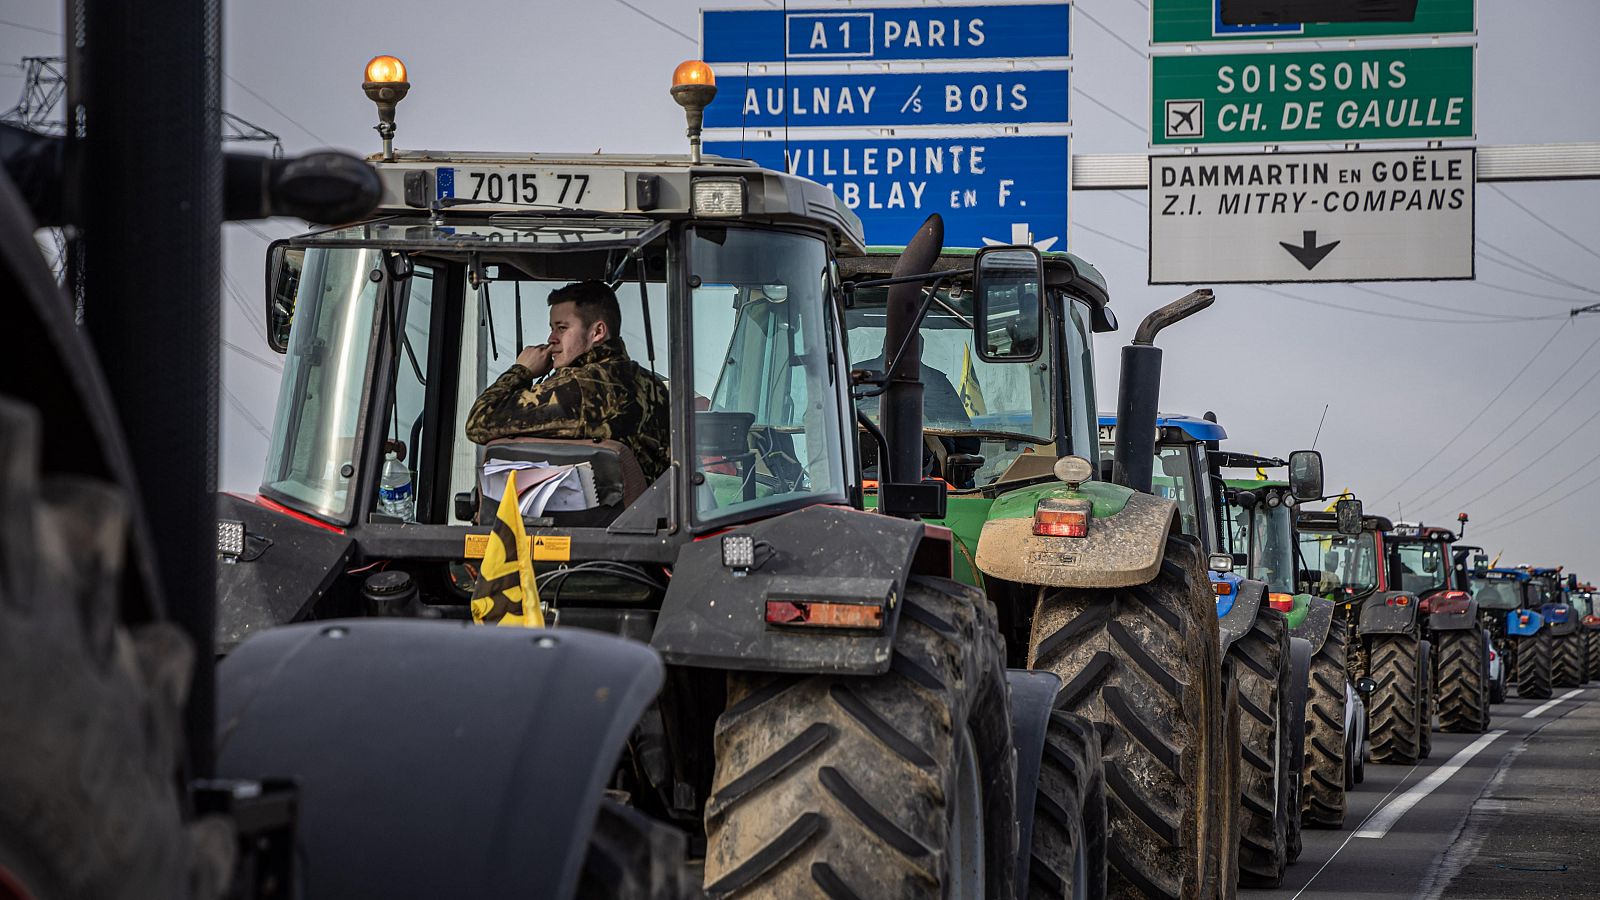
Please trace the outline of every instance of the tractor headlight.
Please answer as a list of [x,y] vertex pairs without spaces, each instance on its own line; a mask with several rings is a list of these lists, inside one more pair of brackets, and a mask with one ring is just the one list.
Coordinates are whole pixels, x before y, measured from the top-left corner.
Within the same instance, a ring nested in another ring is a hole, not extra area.
[[732,217],[742,215],[745,211],[745,182],[738,178],[696,178],[692,185],[692,205],[694,215],[712,217]]

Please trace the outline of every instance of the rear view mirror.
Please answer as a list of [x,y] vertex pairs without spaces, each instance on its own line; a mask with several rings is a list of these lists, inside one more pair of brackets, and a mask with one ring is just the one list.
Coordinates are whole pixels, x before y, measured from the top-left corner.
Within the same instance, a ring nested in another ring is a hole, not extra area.
[[1043,264],[1038,250],[1030,246],[997,246],[980,249],[976,254],[974,267],[975,327],[979,359],[995,362],[1029,362],[1040,357],[1043,328]]
[[1323,473],[1322,460],[1319,452],[1314,450],[1299,450],[1291,453],[1289,459],[1289,480],[1293,496],[1298,500],[1315,500],[1323,496]]
[[1359,535],[1362,530],[1362,521],[1363,513],[1361,500],[1352,498],[1338,500],[1335,506],[1337,530],[1340,534],[1351,535]]
[[281,242],[275,242],[269,247],[266,274],[266,335],[270,348],[279,353],[286,353],[304,259],[305,249],[289,249]]
[[1480,554],[1473,557],[1472,573],[1474,577],[1482,578],[1487,577],[1489,569],[1489,558],[1485,555]]

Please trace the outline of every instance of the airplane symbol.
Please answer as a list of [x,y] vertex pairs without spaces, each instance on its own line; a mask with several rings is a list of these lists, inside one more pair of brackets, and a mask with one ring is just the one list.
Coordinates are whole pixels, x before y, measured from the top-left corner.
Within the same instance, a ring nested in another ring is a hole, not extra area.
[[1038,241],[1032,241],[1033,235],[1027,223],[1011,223],[1011,236],[1008,242],[986,237],[982,239],[985,246],[1012,245],[1022,245],[1031,244],[1041,252],[1049,251],[1052,246],[1056,244],[1059,238],[1054,236]]
[[1203,100],[1167,100],[1166,105],[1167,118],[1165,132],[1167,138],[1199,138],[1204,136]]

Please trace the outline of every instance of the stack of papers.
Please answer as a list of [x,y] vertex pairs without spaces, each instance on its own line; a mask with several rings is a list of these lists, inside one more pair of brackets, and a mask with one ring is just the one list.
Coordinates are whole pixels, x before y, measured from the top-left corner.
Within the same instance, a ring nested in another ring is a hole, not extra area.
[[515,470],[519,500],[519,510],[524,517],[540,517],[547,512],[590,509],[599,505],[592,466],[587,462],[570,465],[558,465],[537,461],[489,460],[482,467],[480,485],[483,496],[498,504],[505,491],[508,474]]

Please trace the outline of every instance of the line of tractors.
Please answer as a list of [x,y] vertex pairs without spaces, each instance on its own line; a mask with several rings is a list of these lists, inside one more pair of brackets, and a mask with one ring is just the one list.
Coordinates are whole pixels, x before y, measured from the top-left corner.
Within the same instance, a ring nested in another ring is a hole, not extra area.
[[[239,190],[258,199],[292,193],[304,218],[332,223],[269,247],[261,325],[285,363],[263,480],[257,493],[216,495],[216,593],[172,591],[142,614],[107,585],[154,585],[144,561],[124,578],[120,563],[171,537],[144,522],[114,416],[97,432],[111,459],[98,494],[39,479],[40,442],[61,416],[22,374],[5,385],[6,540],[8,583],[84,598],[36,619],[0,603],[1,672],[54,698],[0,704],[0,734],[24,756],[118,776],[115,790],[78,779],[0,776],[0,890],[31,896],[786,898],[1217,898],[1281,882],[1307,827],[1339,828],[1365,762],[1406,764],[1428,756],[1432,730],[1482,732],[1510,682],[1527,698],[1600,675],[1600,635],[1590,589],[1558,570],[1493,568],[1451,530],[1393,523],[1325,490],[1319,453],[1275,458],[1232,451],[1216,418],[1160,415],[1161,332],[1215,301],[1200,289],[1147,316],[1123,351],[1116,414],[1097,414],[1093,336],[1117,330],[1106,278],[1084,259],[1027,245],[948,249],[936,214],[894,252],[868,248],[859,219],[821,184],[698,151],[699,116],[715,87],[703,63],[679,67],[672,96],[689,111],[690,155],[628,156],[394,151],[394,104],[411,88],[398,61],[373,62],[364,89],[379,105],[386,152],[367,161],[279,165]],[[626,442],[589,436],[465,439],[466,408],[539,335],[550,292],[573,281],[604,281],[620,301],[618,340],[670,396],[670,465],[648,477]],[[468,609],[498,504],[484,469],[583,466],[595,484],[591,503],[524,516],[545,630],[473,625]],[[7,275],[85,382],[77,409],[103,409],[104,384],[36,252],[7,257]],[[7,221],[33,222],[41,207],[6,187]],[[195,685],[216,686],[180,716],[192,661]],[[103,242],[145,239],[130,228],[98,231]],[[110,502],[127,524],[95,530]],[[411,499],[394,503],[397,461]],[[163,607],[188,628],[157,630]],[[17,134],[37,161],[50,148]]]

